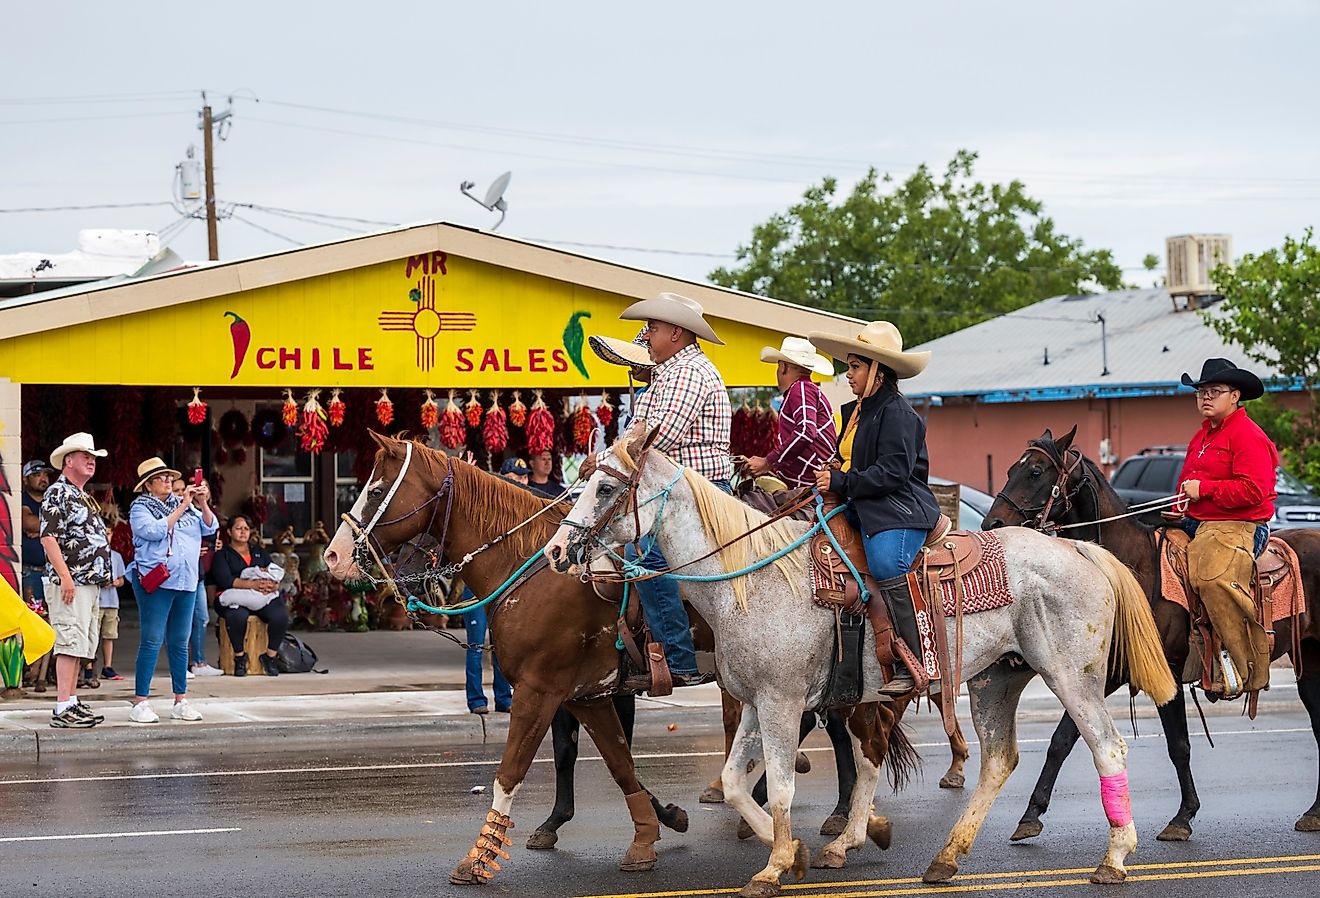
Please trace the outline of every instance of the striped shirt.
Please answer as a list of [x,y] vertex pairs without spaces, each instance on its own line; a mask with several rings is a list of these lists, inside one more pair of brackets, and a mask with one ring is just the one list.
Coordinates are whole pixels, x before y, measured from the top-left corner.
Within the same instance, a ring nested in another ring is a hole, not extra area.
[[634,417],[646,420],[650,426],[660,425],[654,446],[680,464],[690,467],[712,482],[731,480],[732,468],[729,447],[732,412],[727,392],[719,372],[695,343],[683,348],[673,356],[655,367],[651,384],[637,400]]
[[808,378],[801,378],[787,389],[779,412],[777,445],[766,457],[771,470],[790,487],[814,486],[814,475],[817,470],[828,465],[835,454],[837,438],[832,409],[820,388]]

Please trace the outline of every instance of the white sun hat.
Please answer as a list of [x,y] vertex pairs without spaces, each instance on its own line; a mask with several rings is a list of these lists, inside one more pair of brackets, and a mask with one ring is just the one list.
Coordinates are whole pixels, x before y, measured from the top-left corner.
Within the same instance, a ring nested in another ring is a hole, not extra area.
[[770,363],[786,362],[824,376],[833,376],[835,367],[829,358],[818,353],[810,341],[802,337],[786,336],[778,349],[768,346],[763,347],[760,352],[760,361]]

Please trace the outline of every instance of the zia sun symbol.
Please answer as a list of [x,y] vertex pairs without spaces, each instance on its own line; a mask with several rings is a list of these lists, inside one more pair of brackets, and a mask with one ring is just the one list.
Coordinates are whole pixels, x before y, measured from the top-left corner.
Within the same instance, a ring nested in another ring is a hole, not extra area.
[[434,365],[436,336],[443,331],[461,332],[474,330],[477,322],[475,314],[470,312],[437,310],[435,300],[435,284],[433,278],[424,277],[409,292],[409,300],[417,307],[411,311],[399,311],[383,310],[378,317],[378,324],[383,331],[411,331],[416,337],[416,363],[421,372],[429,372]]

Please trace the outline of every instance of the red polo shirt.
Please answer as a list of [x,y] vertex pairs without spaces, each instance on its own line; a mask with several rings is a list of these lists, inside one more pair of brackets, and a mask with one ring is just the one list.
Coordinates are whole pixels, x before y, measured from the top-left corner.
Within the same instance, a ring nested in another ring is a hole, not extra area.
[[1248,417],[1244,409],[1238,408],[1216,428],[1207,419],[1190,441],[1179,481],[1196,480],[1200,481],[1200,498],[1190,503],[1187,514],[1199,520],[1265,521],[1273,517],[1279,456],[1276,447],[1255,422]]

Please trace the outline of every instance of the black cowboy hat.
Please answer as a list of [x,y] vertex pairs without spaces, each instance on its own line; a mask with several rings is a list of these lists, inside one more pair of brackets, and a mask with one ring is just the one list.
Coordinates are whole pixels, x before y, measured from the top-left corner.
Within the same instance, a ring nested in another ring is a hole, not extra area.
[[1182,375],[1181,382],[1184,386],[1196,388],[1210,384],[1222,384],[1240,391],[1242,400],[1253,400],[1262,396],[1264,392],[1263,383],[1256,375],[1239,368],[1231,361],[1221,358],[1211,358],[1204,363],[1199,379],[1193,380],[1187,372]]

